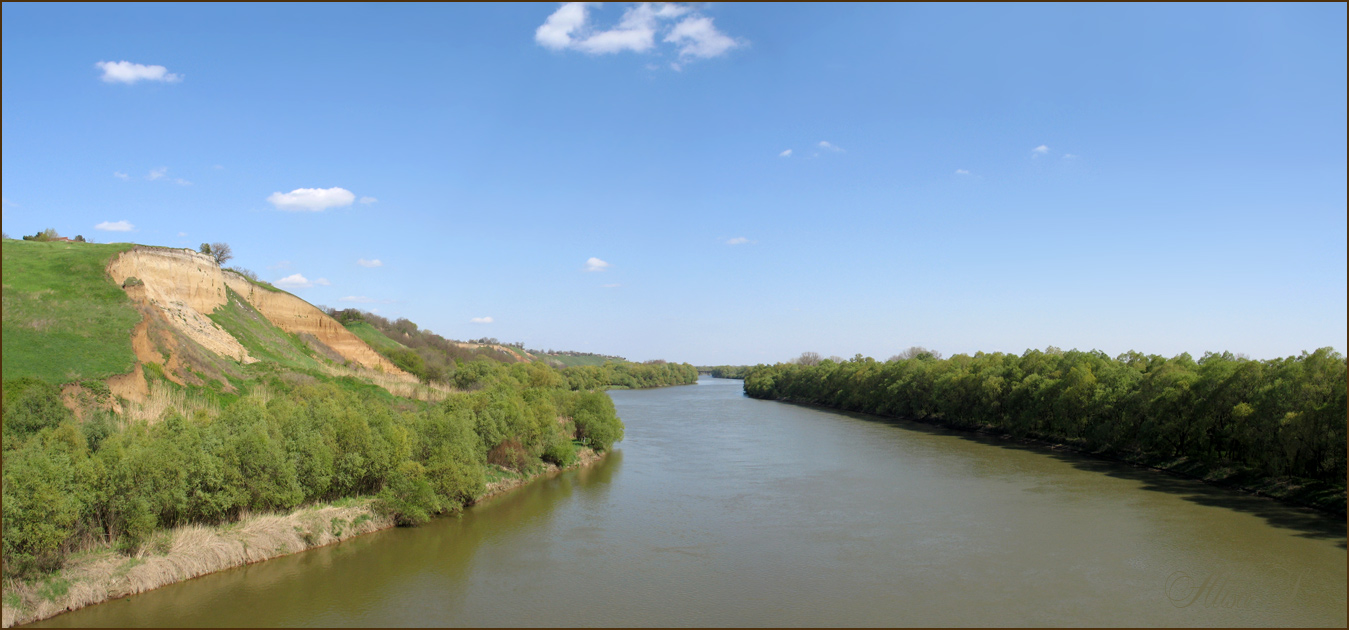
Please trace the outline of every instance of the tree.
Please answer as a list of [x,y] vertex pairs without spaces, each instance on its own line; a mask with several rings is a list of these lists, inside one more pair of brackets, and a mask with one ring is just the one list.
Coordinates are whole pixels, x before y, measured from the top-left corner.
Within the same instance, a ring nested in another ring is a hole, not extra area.
[[942,355],[940,352],[928,349],[921,346],[913,346],[893,356],[887,361],[907,360],[909,359],[920,358],[924,355],[927,355],[935,359],[941,359]]
[[233,258],[231,247],[227,243],[219,242],[209,244],[209,251],[203,252],[212,256],[218,264],[223,266],[225,262]]
[[821,362],[821,357],[818,352],[803,352],[798,358],[793,361],[794,363],[807,366],[812,366],[817,365]]

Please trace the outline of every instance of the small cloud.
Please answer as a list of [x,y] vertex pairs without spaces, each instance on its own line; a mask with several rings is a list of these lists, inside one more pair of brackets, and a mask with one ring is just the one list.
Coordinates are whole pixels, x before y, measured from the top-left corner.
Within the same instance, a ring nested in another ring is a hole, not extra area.
[[300,273],[296,273],[276,281],[273,284],[278,287],[288,289],[308,288],[312,286],[312,283]]
[[178,232],[177,235],[179,237],[186,237],[188,233],[184,232]]
[[379,199],[372,197],[368,196],[364,196],[359,199],[359,203],[366,205],[376,203]]
[[325,286],[330,286],[331,282],[326,278],[320,277],[314,281],[314,285]]
[[120,179],[124,181],[128,181],[130,176],[126,173],[120,172],[113,172],[113,176]]
[[339,299],[340,302],[361,303],[374,303],[378,301],[365,296],[356,296],[346,296]]
[[672,43],[679,47],[679,55],[681,59],[690,57],[703,58],[716,57],[743,44],[716,29],[711,18],[696,16],[681,21],[664,39],[665,42]]
[[105,221],[94,226],[95,230],[117,232],[127,232],[135,230],[134,225],[127,221],[123,220],[122,221],[112,222]]
[[380,267],[383,265],[382,261],[378,259],[368,260],[363,258],[357,259],[357,264],[363,267],[369,268],[373,268]]
[[726,242],[727,245],[738,245],[747,243],[751,242],[745,237],[736,237],[728,240]]
[[604,288],[617,288],[621,286],[621,284],[615,283],[611,284],[605,284],[601,286]]
[[289,211],[308,211],[319,212],[333,207],[350,206],[355,199],[355,195],[348,190],[338,187],[328,189],[306,188],[296,189],[288,193],[275,192],[267,197],[267,201],[274,205],[277,209]]
[[792,153],[793,153],[792,149],[787,149],[779,153],[779,157],[786,158],[791,157]]
[[184,186],[188,186],[193,183],[182,178],[178,178],[173,181],[178,184]]
[[844,152],[844,150],[838,146],[834,145],[827,141],[820,141],[817,146],[822,149],[834,152]]
[[1065,154],[1063,155],[1063,159],[1075,159],[1079,157],[1081,157],[1077,155],[1068,153],[1070,154]]
[[470,320],[472,323],[483,324],[489,324],[494,322],[493,318],[489,316],[485,317],[475,317]]
[[957,169],[954,174],[961,175],[969,175],[970,173],[971,172],[965,169]]
[[146,176],[145,178],[152,181],[163,178],[166,174],[169,168],[165,167],[161,167],[156,169],[152,169]]
[[1031,150],[1036,156],[1048,154],[1051,149],[1046,145],[1040,145]]
[[102,80],[110,83],[119,82],[129,84],[133,84],[142,80],[174,83],[182,80],[181,75],[169,73],[165,66],[155,65],[144,65],[126,61],[112,62],[101,61],[94,64],[103,71]]
[[611,266],[608,262],[602,260],[595,257],[591,257],[586,262],[585,271],[592,272],[604,271]]

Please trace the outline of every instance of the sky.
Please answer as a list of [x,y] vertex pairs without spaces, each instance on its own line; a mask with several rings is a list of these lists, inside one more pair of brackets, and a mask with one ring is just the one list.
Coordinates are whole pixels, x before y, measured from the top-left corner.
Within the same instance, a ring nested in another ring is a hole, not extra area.
[[1224,350],[1269,359],[1327,346],[1346,352],[1346,5],[1189,5],[422,5],[3,4],[3,229],[13,239],[49,227],[93,240],[187,247],[226,241],[241,266],[315,304],[366,309],[457,339],[492,337],[525,345],[705,364],[773,363],[807,352],[883,359],[916,344],[950,354],[1059,348],[1172,355]]

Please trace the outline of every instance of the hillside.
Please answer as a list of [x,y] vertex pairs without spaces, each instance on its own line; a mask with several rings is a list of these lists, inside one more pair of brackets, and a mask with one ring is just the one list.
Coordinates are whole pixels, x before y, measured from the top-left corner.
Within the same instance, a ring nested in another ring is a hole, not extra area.
[[[212,257],[190,250],[127,244],[3,240],[3,506],[4,626],[36,619],[103,599],[141,559],[173,556],[174,571],[154,578],[155,585],[199,575],[205,568],[181,571],[181,558],[211,556],[213,570],[285,553],[374,528],[356,522],[412,525],[465,506],[516,481],[593,459],[623,437],[623,426],[603,388],[673,384],[685,374],[669,366],[568,374],[508,349],[446,340],[405,320],[339,320],[292,294],[220,267]],[[281,544],[221,560],[198,533],[208,528],[216,540],[232,541],[241,523],[278,518],[307,523],[301,515],[340,504],[352,521]],[[82,583],[82,587],[54,594],[52,584]]]

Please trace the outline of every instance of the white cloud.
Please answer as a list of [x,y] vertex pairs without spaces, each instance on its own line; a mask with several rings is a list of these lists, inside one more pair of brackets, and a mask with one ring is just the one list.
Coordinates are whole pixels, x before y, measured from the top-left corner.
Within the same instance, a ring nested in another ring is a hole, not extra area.
[[611,284],[605,284],[601,286],[604,288],[617,288],[621,286],[621,284],[615,283]]
[[145,178],[152,181],[163,178],[166,174],[168,170],[168,167],[161,167],[159,168],[153,169],[147,174]]
[[174,83],[182,80],[181,75],[169,73],[166,67],[158,65],[144,65],[126,61],[112,62],[101,61],[94,64],[103,71],[102,80],[109,83],[118,82],[132,84],[142,80],[155,81]]
[[791,156],[793,152],[792,149],[788,149],[779,153],[779,157],[781,157],[786,158]]
[[314,281],[314,284],[321,286],[330,286],[331,282],[326,278],[320,277]]
[[564,50],[572,45],[572,33],[583,28],[587,19],[587,8],[585,3],[574,2],[565,4],[548,17],[544,24],[536,29],[535,39],[540,45],[555,50]]
[[351,205],[355,199],[354,193],[339,187],[326,189],[308,188],[296,189],[288,193],[275,192],[267,197],[267,201],[274,205],[277,209],[291,211],[311,211],[318,212],[331,208]]
[[[703,58],[715,57],[744,44],[716,30],[711,19],[694,13],[671,28],[666,27],[665,23],[692,13],[691,7],[672,3],[641,3],[626,9],[614,28],[597,30],[590,27],[588,12],[592,3],[573,2],[564,4],[551,14],[535,31],[535,40],[541,46],[556,51],[577,50],[594,55],[611,54],[627,51],[642,53],[654,50],[658,31],[667,31],[662,41],[675,45],[681,59],[692,57]],[[670,64],[677,71],[681,69],[679,64]],[[648,64],[648,69],[655,69],[654,64]]]
[[184,232],[178,232],[177,236],[180,237],[186,237],[188,233]]
[[296,273],[276,281],[273,284],[278,287],[288,289],[308,288],[312,286],[312,283],[300,273]]
[[96,230],[118,232],[127,232],[135,230],[134,225],[127,221],[123,220],[122,221],[112,222],[105,221],[94,226]]
[[1039,155],[1044,155],[1048,153],[1051,149],[1046,145],[1040,145],[1031,150],[1033,153]]
[[367,196],[362,196],[359,200],[360,203],[365,204],[371,204],[375,203],[379,200],[373,197]]
[[821,148],[829,151],[838,152],[844,152],[843,149],[827,141],[820,141],[817,146]]
[[961,175],[969,175],[970,173],[971,172],[965,169],[957,169],[954,174]]
[[474,317],[469,320],[473,323],[484,324],[489,324],[494,322],[493,318],[489,316],[485,317]]
[[178,185],[188,186],[192,184],[192,182],[181,178],[178,178],[174,180]]
[[607,262],[595,257],[591,257],[586,262],[585,271],[592,272],[604,271],[612,265]]
[[363,258],[357,259],[357,264],[363,267],[369,268],[373,268],[380,267],[383,265],[382,261],[378,259],[368,260]]
[[129,176],[127,173],[119,172],[114,172],[113,175],[115,177],[121,179],[125,181],[129,180]]
[[701,58],[711,58],[719,56],[742,44],[716,29],[711,18],[696,16],[681,21],[664,39],[665,42],[673,43],[679,47],[680,58],[694,57]]
[[738,245],[747,243],[751,242],[745,237],[736,237],[728,240],[726,242],[727,245]]
[[1081,157],[1075,154],[1064,154],[1063,158],[1066,159],[1075,159],[1079,157]]

